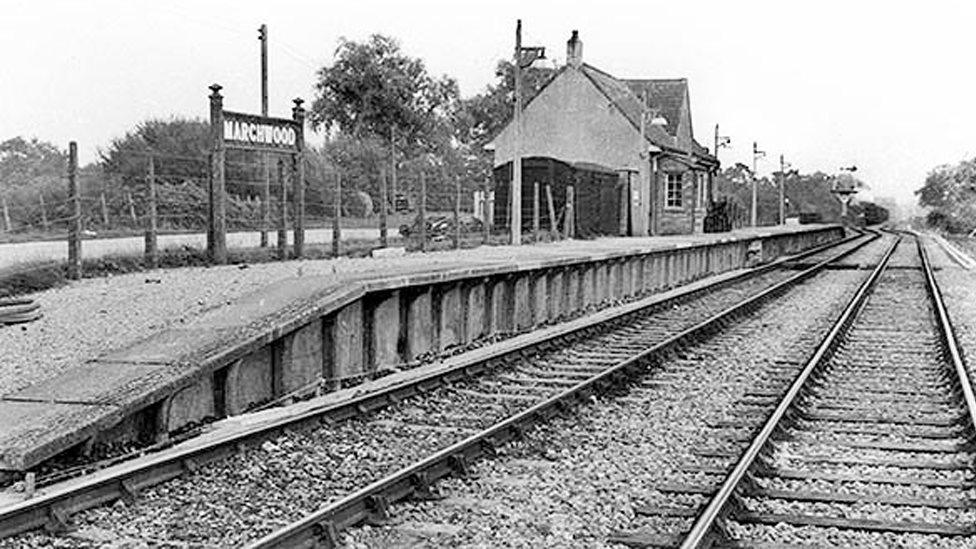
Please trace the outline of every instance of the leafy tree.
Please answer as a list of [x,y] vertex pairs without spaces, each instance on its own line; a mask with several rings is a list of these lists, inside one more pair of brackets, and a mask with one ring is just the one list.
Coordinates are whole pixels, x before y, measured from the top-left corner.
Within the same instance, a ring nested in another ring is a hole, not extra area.
[[456,81],[448,76],[434,77],[428,73],[422,61],[404,54],[397,40],[376,33],[363,43],[341,39],[335,55],[336,63],[318,70],[318,80],[315,85],[316,95],[308,114],[313,127],[334,130],[359,138],[376,138],[389,144],[392,128],[396,134],[397,146],[413,155],[420,149],[430,150],[451,137],[451,122],[460,95]]
[[[831,191],[838,177],[821,172],[802,174],[795,170],[785,172],[784,185],[784,193],[788,202],[786,208],[787,215],[803,213],[818,213],[824,222],[840,222],[841,205],[838,199]],[[720,197],[726,197],[733,201],[748,219],[751,207],[752,185],[752,170],[741,162],[727,167],[718,174],[715,180],[715,194]],[[778,223],[779,207],[778,201],[780,172],[774,172],[768,177],[759,178],[757,196],[759,225],[765,225]],[[866,187],[864,183],[853,177],[846,182],[855,188],[862,189]]]
[[[18,136],[0,143],[0,193],[7,203],[13,227],[40,226],[44,219],[52,220],[61,218],[65,212],[64,204],[66,193],[65,177],[67,164],[67,153],[54,145],[34,138],[28,139]],[[45,213],[41,211],[41,196],[45,202]]]
[[929,224],[953,232],[966,232],[976,227],[976,159],[962,161],[955,165],[946,165],[937,167],[929,173],[922,187],[915,192],[921,206],[929,208],[930,212],[927,217]]
[[[496,80],[482,93],[462,101],[462,114],[459,118],[459,136],[463,141],[473,143],[481,148],[497,135],[512,118],[515,98],[515,86],[514,65],[509,61],[502,60],[497,63],[495,71]],[[523,105],[527,105],[556,74],[556,69],[533,69],[522,71],[523,93]]]
[[19,136],[0,143],[0,188],[10,190],[21,187],[38,187],[60,179],[64,175],[67,163],[67,154],[52,144],[33,138],[29,140]]

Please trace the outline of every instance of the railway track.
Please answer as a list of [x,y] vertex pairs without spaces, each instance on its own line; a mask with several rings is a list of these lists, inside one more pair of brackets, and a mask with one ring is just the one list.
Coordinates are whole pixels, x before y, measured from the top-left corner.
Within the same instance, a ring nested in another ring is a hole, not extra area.
[[[384,514],[388,506],[402,497],[427,495],[433,482],[447,474],[466,474],[473,460],[580,398],[589,399],[693,337],[699,337],[821,270],[830,262],[860,250],[867,238],[802,255],[799,259],[814,266],[799,271],[773,266],[648,307],[639,306],[528,344],[457,369],[373,395],[235,438],[193,453],[171,455],[145,467],[102,475],[78,486],[0,514],[0,532],[7,535],[43,526],[55,531],[73,527],[116,528],[121,536],[146,536],[160,542],[213,539],[216,524],[231,527],[217,535],[216,545],[240,544],[287,522],[292,515],[317,509],[323,501],[332,501],[330,518],[290,532],[281,544],[290,546],[310,540],[335,541],[336,531],[363,519]],[[122,503],[107,509],[95,509],[70,520],[69,515],[121,497]],[[208,496],[198,507],[186,504],[202,492]],[[254,515],[226,520],[234,510]],[[43,544],[44,535],[22,541]],[[283,501],[278,490],[294,494]],[[258,544],[275,543],[272,535]],[[177,478],[156,488],[152,486]]]
[[692,494],[709,496],[705,506],[676,505],[666,511],[695,519],[685,535],[679,537],[633,533],[615,540],[633,546],[728,547],[976,547],[974,476],[976,400],[924,248],[913,238],[905,237],[872,274],[870,285],[857,295],[823,343],[758,430],[734,467],[708,469],[699,485],[669,490],[672,499],[687,502]]

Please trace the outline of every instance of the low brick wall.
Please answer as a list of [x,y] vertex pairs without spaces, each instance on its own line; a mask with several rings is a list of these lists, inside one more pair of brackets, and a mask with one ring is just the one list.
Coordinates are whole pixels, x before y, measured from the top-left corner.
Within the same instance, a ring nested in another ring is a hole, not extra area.
[[[63,450],[90,447],[97,439],[161,438],[206,419],[238,414],[257,404],[291,396],[328,391],[389,370],[409,368],[427,356],[492,335],[523,331],[579,312],[585,308],[663,291],[701,278],[771,260],[843,237],[840,227],[823,227],[797,232],[727,240],[683,247],[514,264],[452,269],[333,285],[313,276],[284,281],[217,310],[180,329],[168,331],[0,400],[0,413],[5,403],[67,402],[100,407],[99,412],[61,420],[56,428],[26,425],[20,436],[0,436],[0,469],[24,470]],[[98,391],[81,382],[94,376],[106,380]]]

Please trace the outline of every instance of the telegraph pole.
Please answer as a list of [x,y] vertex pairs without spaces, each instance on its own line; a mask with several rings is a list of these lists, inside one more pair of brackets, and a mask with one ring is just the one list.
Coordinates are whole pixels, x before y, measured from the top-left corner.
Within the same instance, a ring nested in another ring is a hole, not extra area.
[[758,149],[758,144],[754,140],[753,147],[752,185],[751,208],[751,227],[758,227],[758,189],[757,166],[758,159],[765,156],[765,152]]
[[[264,152],[262,157],[264,184],[262,195],[262,227],[260,241],[260,247],[268,247],[268,227],[270,223],[270,189],[271,171],[270,167],[271,157],[270,153]],[[259,40],[261,44],[261,115],[267,118],[269,109],[268,102],[268,40],[267,25],[262,24],[259,29]]]
[[785,175],[786,164],[783,153],[780,156],[780,170],[779,193],[779,224],[785,224]]
[[516,40],[514,55],[515,103],[513,116],[514,126],[513,171],[510,193],[511,245],[521,245],[521,194],[522,170],[520,153],[521,145],[521,121],[522,101],[521,66],[522,62],[521,57],[522,48],[521,41],[522,21],[517,19]]

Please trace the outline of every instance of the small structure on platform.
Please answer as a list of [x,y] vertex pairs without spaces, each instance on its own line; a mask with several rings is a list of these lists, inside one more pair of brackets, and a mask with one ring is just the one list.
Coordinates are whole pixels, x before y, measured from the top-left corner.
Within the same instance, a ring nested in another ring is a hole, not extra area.
[[[522,226],[529,226],[535,207],[536,187],[550,187],[557,212],[564,209],[567,186],[574,186],[576,235],[651,235],[702,232],[707,203],[711,197],[712,178],[719,166],[718,159],[694,140],[687,79],[619,79],[582,61],[582,43],[576,30],[567,43],[567,62],[526,106],[523,112],[519,155],[522,159]],[[510,122],[488,146],[494,150],[495,224],[508,227],[512,160],[515,156],[514,126]],[[542,227],[549,229],[549,220],[542,216]]]

